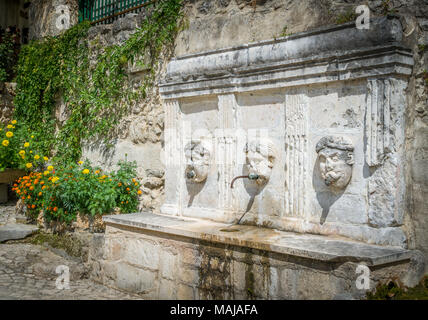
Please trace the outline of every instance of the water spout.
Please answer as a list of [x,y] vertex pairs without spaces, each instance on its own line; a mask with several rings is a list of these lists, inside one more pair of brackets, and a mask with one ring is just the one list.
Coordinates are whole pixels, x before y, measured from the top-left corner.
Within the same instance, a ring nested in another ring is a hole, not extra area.
[[251,173],[248,175],[238,176],[233,179],[231,183],[231,186],[229,187],[233,188],[233,185],[235,181],[236,180],[240,178],[247,178],[251,180],[257,180],[259,177],[259,175],[252,173]]

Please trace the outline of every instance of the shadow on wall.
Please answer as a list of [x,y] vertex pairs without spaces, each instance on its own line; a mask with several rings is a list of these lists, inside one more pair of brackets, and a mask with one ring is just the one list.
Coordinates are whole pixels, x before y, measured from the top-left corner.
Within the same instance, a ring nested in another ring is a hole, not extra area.
[[324,224],[326,220],[329,213],[331,206],[344,194],[345,188],[337,191],[333,191],[325,185],[324,179],[321,176],[319,168],[319,160],[318,156],[313,169],[312,184],[314,189],[316,193],[316,197],[318,202],[322,208],[322,213],[320,219],[320,224]]
[[188,193],[190,197],[188,202],[187,207],[191,207],[193,203],[193,201],[196,195],[197,195],[201,192],[204,187],[206,183],[206,180],[203,181],[199,183],[186,179],[186,185]]

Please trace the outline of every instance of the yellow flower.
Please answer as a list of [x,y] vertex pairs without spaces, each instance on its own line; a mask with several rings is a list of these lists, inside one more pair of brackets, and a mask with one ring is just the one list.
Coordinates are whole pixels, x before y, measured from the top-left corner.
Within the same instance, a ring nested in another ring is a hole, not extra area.
[[85,169],[81,172],[84,174],[88,174],[89,173],[89,169]]
[[34,138],[34,135],[31,135],[31,138]]
[[8,125],[7,126],[8,129],[12,129],[13,127],[14,126],[10,124]]
[[12,120],[11,122],[13,125],[17,123],[17,120]]
[[49,166],[48,165],[47,170],[52,171],[54,169],[53,166]]
[[25,142],[24,145],[25,148],[29,147],[31,145],[27,142]]
[[44,174],[45,176],[49,174],[51,172],[47,171],[44,171]]
[[7,140],[3,140],[2,145],[6,147],[9,145],[9,141]]
[[25,155],[25,151],[24,150],[20,150],[22,151],[19,151],[19,155],[22,157]]
[[41,157],[39,155],[35,155],[34,158],[36,160],[37,160]]
[[32,149],[31,151],[30,149],[30,153],[33,153]]
[[54,176],[51,181],[53,182],[51,183],[54,183],[60,179],[56,176]]
[[28,169],[32,167],[32,163],[27,163],[26,166]]
[[7,132],[6,133],[6,137],[9,138],[13,137],[13,132],[9,131]]
[[78,161],[79,166],[80,165],[83,164],[83,161]]
[[46,161],[50,160],[47,158],[49,157],[44,156],[43,159]]

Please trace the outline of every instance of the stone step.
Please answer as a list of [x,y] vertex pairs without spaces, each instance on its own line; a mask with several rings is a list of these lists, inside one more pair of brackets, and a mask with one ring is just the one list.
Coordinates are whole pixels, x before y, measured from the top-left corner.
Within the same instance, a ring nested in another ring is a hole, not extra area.
[[38,230],[38,227],[34,225],[21,224],[17,223],[11,223],[4,225],[0,226],[0,242],[3,242],[9,240],[15,240],[22,239],[32,234]]

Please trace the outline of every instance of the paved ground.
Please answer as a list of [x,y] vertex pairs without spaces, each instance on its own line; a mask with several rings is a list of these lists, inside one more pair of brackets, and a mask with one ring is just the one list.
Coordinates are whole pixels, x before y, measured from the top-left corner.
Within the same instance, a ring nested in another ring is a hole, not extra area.
[[[0,299],[55,299],[59,300],[68,299],[98,300],[113,299],[136,299],[136,297],[104,286],[87,279],[87,271],[81,262],[76,259],[71,258],[67,259],[52,252],[47,248],[41,246],[28,244],[0,244]],[[68,266],[70,272],[69,285],[70,289],[57,289],[56,285],[57,277],[56,268],[60,265]]]
[[[18,299],[62,300],[77,299],[81,300],[138,299],[138,297],[124,293],[120,291],[103,286],[88,279],[88,270],[80,259],[56,252],[49,248],[44,246],[21,243],[0,243],[0,300],[9,299],[15,300]],[[0,205],[0,224],[8,223],[14,223],[16,220],[14,216],[14,204]],[[67,266],[69,270],[69,289],[58,289],[56,284],[57,280],[60,275],[56,272],[58,266]]]

